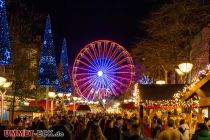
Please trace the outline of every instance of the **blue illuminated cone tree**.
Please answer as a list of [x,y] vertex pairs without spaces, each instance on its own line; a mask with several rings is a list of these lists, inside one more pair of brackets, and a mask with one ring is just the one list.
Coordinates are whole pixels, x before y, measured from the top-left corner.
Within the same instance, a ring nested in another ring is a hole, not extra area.
[[4,0],[0,0],[0,65],[4,65],[12,63],[11,62],[11,49],[9,37],[9,32],[7,20],[6,11],[5,1]]
[[60,60],[60,75],[59,86],[56,87],[58,88],[56,88],[58,92],[67,93],[73,92],[72,91],[72,87],[71,85],[70,72],[68,59],[67,48],[66,43],[66,39],[64,38],[62,46],[62,48]]
[[45,31],[44,36],[43,45],[41,51],[41,55],[39,63],[39,80],[38,82],[40,86],[42,86],[46,87],[46,116],[48,119],[48,97],[49,87],[53,87],[58,84],[57,75],[57,71],[56,60],[54,50],[54,46],[52,34],[50,19],[50,16],[48,15],[46,23]]
[[44,36],[43,45],[41,51],[41,55],[39,63],[39,85],[42,86],[47,86],[47,87],[56,85],[57,83],[58,85],[57,75],[57,71],[56,60],[54,50],[54,46],[52,34],[50,19],[50,16],[48,15],[46,23],[45,31]]

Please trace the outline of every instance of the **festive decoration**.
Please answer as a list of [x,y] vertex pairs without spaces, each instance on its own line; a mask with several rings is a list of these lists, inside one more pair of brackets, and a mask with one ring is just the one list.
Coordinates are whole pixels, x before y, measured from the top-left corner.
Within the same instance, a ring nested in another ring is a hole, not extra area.
[[66,93],[71,93],[72,91],[71,82],[69,68],[68,57],[66,43],[66,39],[64,38],[62,47],[61,58],[61,70],[62,72],[60,81],[59,79],[59,84],[60,85],[56,86],[57,92]]
[[43,45],[41,51],[41,57],[39,63],[39,85],[42,86],[53,86],[58,84],[57,76],[57,72],[56,61],[54,53],[54,47],[52,33],[51,29],[50,16],[48,15],[46,23]]
[[143,85],[146,85],[153,84],[153,80],[148,76],[146,75],[144,75],[139,79],[139,83]]
[[[201,80],[206,76],[210,74],[210,64],[208,64],[204,70],[202,70],[198,71],[198,76],[194,78],[193,79],[191,84],[190,85],[186,85],[183,89],[182,91],[179,91],[175,93],[173,97],[174,97],[176,101],[180,100],[189,90],[190,92],[190,89],[194,87],[196,84],[200,82],[200,80]],[[197,100],[194,101],[197,102]]]
[[93,100],[104,99],[104,98],[112,95],[117,96],[124,93],[129,87],[133,78],[134,74],[134,68],[133,61],[131,57],[127,51],[120,45],[114,42],[106,40],[99,40],[89,44],[82,49],[76,58],[74,63],[72,75],[73,81],[74,86],[77,92],[81,97],[89,100]]
[[9,32],[7,20],[6,11],[5,1],[4,0],[0,0],[0,65],[4,65],[12,63],[11,62],[11,49],[9,37]]

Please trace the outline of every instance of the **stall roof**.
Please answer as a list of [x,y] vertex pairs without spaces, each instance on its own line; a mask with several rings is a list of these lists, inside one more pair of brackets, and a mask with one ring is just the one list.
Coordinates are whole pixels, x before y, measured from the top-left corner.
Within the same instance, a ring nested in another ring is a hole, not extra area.
[[79,111],[91,111],[90,107],[87,105],[79,105],[77,109]]
[[160,100],[173,100],[173,95],[178,91],[183,89],[184,85],[185,84],[167,84],[161,85],[153,84],[151,85],[140,85],[140,96],[142,100],[151,100],[155,101]]
[[[39,106],[17,106],[19,107],[15,107],[14,110],[16,112],[44,112],[44,111],[43,107]],[[12,108],[9,108],[8,111],[12,111]]]

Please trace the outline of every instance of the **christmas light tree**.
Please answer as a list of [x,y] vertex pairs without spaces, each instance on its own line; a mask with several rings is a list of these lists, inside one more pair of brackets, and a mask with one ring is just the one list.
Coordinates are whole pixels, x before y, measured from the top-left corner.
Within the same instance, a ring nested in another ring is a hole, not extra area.
[[9,38],[9,32],[7,20],[6,11],[5,1],[4,0],[0,0],[0,65],[4,65],[12,63],[11,62],[11,50]]
[[39,63],[39,85],[41,86],[45,86],[49,87],[50,86],[54,86],[58,84],[57,76],[57,72],[56,61],[54,51],[54,46],[52,34],[50,19],[50,16],[48,15],[46,23],[45,31],[44,36],[43,45],[41,51],[41,55]]
[[69,65],[68,58],[66,43],[66,39],[64,38],[62,46],[61,57],[60,65],[61,69],[61,74],[60,74],[61,76],[59,82],[59,86],[56,87],[57,91],[58,92],[67,93],[72,92],[71,82],[70,75]]

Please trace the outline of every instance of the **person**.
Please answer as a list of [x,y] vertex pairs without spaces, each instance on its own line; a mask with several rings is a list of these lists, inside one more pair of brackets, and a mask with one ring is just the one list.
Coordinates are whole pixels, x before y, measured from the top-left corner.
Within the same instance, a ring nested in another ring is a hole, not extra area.
[[197,130],[196,130],[194,135],[193,135],[191,140],[210,140],[210,133],[208,129],[208,128],[205,123],[199,123],[197,126]]
[[189,140],[190,139],[189,136],[189,127],[187,123],[186,123],[184,119],[181,119],[180,121],[180,125],[179,129],[181,133],[182,133],[185,140]]
[[[50,137],[50,136],[45,139],[50,140],[72,140],[72,134],[71,133],[65,125],[59,124],[57,124],[53,126],[49,129],[52,130],[53,130],[53,134],[57,133],[58,131],[63,133],[63,138],[62,136],[60,137]],[[37,140],[39,140],[38,138]]]
[[[35,130],[36,134],[37,132],[40,133],[37,131],[42,130],[47,130],[47,128],[45,122],[41,120],[40,119],[37,123],[37,126]],[[33,136],[34,140],[45,140],[46,139],[45,136],[34,136],[34,138]]]
[[113,139],[112,138],[114,134],[113,128],[114,126],[114,121],[110,119],[110,120],[107,121],[105,127],[104,134],[107,139],[108,140],[115,140]]
[[122,133],[121,128],[123,124],[123,118],[121,116],[117,116],[119,117],[116,117],[116,121],[113,128],[113,133],[114,135],[112,137],[113,140],[122,140]]
[[144,140],[143,136],[139,133],[142,133],[140,132],[140,128],[137,124],[133,124],[131,128],[131,136],[129,140]]
[[94,122],[92,126],[91,127],[86,140],[106,140],[105,136],[103,134],[98,122]]
[[149,120],[147,116],[144,116],[144,119],[142,125],[143,123],[143,132],[144,136],[148,137],[152,137],[151,128],[150,127]]
[[83,130],[77,138],[76,140],[86,140],[88,136],[88,134],[94,122],[92,121],[88,121],[86,128]]
[[160,133],[157,139],[158,140],[184,140],[184,137],[183,136],[178,130],[174,129],[174,127],[175,123],[173,119],[169,119],[168,122],[168,128]]

